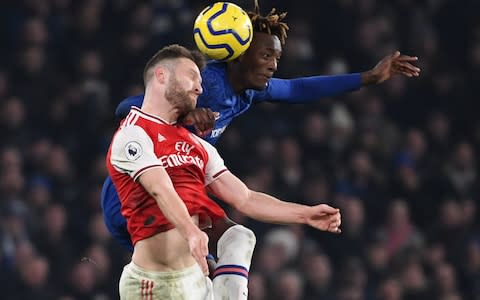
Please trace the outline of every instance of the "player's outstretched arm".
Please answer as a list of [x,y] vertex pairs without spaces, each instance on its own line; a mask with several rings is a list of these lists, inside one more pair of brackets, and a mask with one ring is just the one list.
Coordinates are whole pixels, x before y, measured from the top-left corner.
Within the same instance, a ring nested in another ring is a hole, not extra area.
[[243,182],[230,172],[228,170],[214,181],[208,185],[209,191],[244,214],[254,219],[261,221],[270,223],[293,224],[306,224],[323,231],[327,231],[336,233],[340,233],[341,216],[339,209],[331,207],[325,204],[321,204],[316,206],[308,206],[280,200],[267,194],[250,190]]
[[267,89],[256,93],[255,102],[268,101],[290,103],[305,103],[317,101],[322,98],[335,96],[357,90],[364,86],[381,83],[389,79],[392,75],[397,74],[403,75],[409,77],[417,77],[420,73],[420,69],[412,64],[419,58],[406,55],[402,55],[399,51],[386,56],[370,70],[360,73],[355,73],[338,75],[322,76],[301,77],[293,79],[286,79],[272,78],[269,82]]
[[403,75],[409,77],[418,77],[420,73],[420,69],[411,63],[418,61],[419,58],[401,54],[399,51],[395,51],[395,52],[391,54],[386,56],[381,60],[377,64],[374,68],[368,71],[361,73],[361,80],[362,86],[373,84],[378,84],[383,82],[389,79],[392,75],[397,74]]

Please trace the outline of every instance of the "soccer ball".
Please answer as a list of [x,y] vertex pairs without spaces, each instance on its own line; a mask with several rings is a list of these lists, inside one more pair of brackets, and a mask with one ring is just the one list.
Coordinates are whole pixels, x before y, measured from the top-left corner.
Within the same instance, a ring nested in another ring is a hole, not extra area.
[[216,2],[200,12],[195,21],[193,33],[195,42],[199,50],[210,58],[217,60],[222,60],[226,61],[235,59],[247,50],[252,40],[253,36],[252,23],[247,13],[241,8],[235,4],[228,2]]

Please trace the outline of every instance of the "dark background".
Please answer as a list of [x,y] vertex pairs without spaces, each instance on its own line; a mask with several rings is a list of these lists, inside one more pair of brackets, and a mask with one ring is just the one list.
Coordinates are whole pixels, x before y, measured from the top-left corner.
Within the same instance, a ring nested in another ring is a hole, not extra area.
[[[369,87],[353,93],[304,105],[261,104],[233,122],[221,139],[218,148],[228,166],[252,188],[273,194],[285,200],[310,204],[329,203],[342,209],[343,233],[339,236],[314,231],[303,226],[274,226],[254,222],[232,210],[229,215],[256,231],[258,241],[250,274],[250,299],[346,299],[440,299],[444,300],[480,299],[480,243],[478,225],[480,124],[478,119],[480,87],[480,2],[444,0],[415,1],[335,0],[259,1],[264,15],[273,7],[289,12],[286,20],[291,27],[277,75],[283,78],[308,75],[356,72],[368,70],[384,56],[396,50],[419,57],[420,77],[415,79],[396,77],[380,86]],[[113,114],[114,108],[124,97],[142,92],[142,70],[146,60],[157,50],[168,43],[180,43],[193,48],[192,25],[196,15],[208,1],[58,0],[20,0],[0,2],[0,125],[2,136],[0,147],[0,281],[3,299],[118,299],[118,279],[129,258],[127,253],[111,239],[103,224],[99,203],[101,186],[106,175],[104,162],[111,135],[117,124]],[[253,8],[253,1],[234,1],[248,10]]]

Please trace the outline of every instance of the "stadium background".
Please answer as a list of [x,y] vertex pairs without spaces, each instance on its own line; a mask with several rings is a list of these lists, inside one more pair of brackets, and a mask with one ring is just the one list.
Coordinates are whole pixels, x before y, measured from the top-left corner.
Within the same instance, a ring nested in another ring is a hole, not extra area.
[[[259,105],[233,123],[222,138],[218,147],[228,166],[253,188],[273,194],[288,200],[312,204],[326,202],[342,207],[343,233],[339,236],[314,232],[302,226],[271,226],[254,222],[232,210],[231,215],[257,232],[258,241],[250,277],[250,299],[316,299],[443,299],[480,299],[480,239],[478,227],[480,122],[478,118],[480,87],[480,2],[476,0],[403,0],[381,1],[372,0],[276,1],[262,0],[260,4],[263,14],[273,7],[290,12],[287,21],[291,27],[277,76],[287,78],[301,75],[330,74],[368,70],[382,57],[396,49],[418,57],[422,73],[419,79],[395,78],[382,85],[308,105]],[[2,136],[0,152],[0,282],[2,299],[117,299],[117,285],[122,266],[128,261],[128,255],[112,241],[104,226],[99,206],[99,193],[105,176],[104,157],[116,121],[112,113],[121,98],[142,92],[141,72],[146,59],[163,45],[174,42],[193,47],[191,31],[194,17],[209,2],[205,1],[61,0],[3,0],[0,5],[0,125]],[[233,1],[246,9],[252,9],[253,1]]]

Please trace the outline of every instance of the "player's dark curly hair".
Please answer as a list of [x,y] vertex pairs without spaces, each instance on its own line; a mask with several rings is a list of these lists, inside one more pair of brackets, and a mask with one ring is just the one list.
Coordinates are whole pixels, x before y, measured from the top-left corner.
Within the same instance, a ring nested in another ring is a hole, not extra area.
[[289,29],[288,24],[282,21],[286,16],[288,12],[278,13],[274,7],[266,16],[261,16],[259,7],[258,0],[255,0],[255,11],[249,11],[247,12],[251,20],[253,27],[253,32],[261,32],[277,36],[282,44],[284,44],[287,37],[287,32]]

